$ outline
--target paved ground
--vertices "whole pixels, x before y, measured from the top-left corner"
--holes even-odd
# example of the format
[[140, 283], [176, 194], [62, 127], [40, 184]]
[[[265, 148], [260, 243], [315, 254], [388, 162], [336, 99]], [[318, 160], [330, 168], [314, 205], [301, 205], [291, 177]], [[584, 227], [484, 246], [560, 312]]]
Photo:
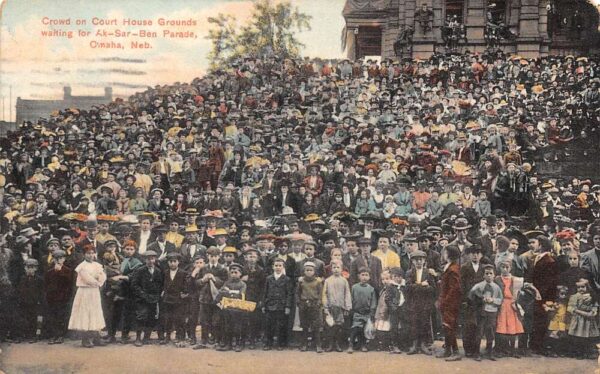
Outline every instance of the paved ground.
[[483, 373], [487, 374], [570, 373], [584, 374], [594, 373], [597, 363], [593, 360], [585, 360], [541, 358], [501, 359], [496, 362], [484, 361], [480, 363], [465, 359], [459, 362], [448, 363], [442, 360], [424, 356], [391, 355], [387, 353], [377, 352], [346, 354], [348, 353], [331, 353], [317, 354], [313, 352], [302, 353], [294, 350], [265, 352], [248, 350], [240, 353], [209, 350], [196, 351], [189, 348], [179, 348], [155, 345], [138, 348], [131, 345], [114, 345], [89, 349], [82, 348], [77, 341], [69, 341], [65, 344], [50, 346], [44, 343], [11, 345], [2, 345], [2, 352], [0, 356], [0, 366], [5, 373], [52, 374], [79, 373], [149, 373], [207, 373], [247, 374], [254, 373], [333, 373], [412, 373]]

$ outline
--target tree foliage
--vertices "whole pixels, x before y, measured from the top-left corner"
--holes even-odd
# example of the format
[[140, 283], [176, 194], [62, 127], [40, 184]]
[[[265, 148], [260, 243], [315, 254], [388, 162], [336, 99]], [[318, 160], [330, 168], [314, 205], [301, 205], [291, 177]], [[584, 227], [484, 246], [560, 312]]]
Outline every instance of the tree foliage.
[[248, 56], [261, 57], [274, 54], [278, 56], [295, 58], [299, 56], [301, 48], [305, 46], [296, 37], [296, 33], [305, 30], [310, 30], [310, 16], [299, 11], [297, 7], [292, 7], [291, 3], [287, 1], [275, 3], [271, 0], [256, 0], [254, 4], [252, 16], [246, 24], [240, 26], [234, 16], [220, 14], [215, 17], [209, 17], [208, 21], [212, 26], [207, 37], [211, 42], [212, 47], [208, 57], [212, 70], [222, 66], [242, 57]]

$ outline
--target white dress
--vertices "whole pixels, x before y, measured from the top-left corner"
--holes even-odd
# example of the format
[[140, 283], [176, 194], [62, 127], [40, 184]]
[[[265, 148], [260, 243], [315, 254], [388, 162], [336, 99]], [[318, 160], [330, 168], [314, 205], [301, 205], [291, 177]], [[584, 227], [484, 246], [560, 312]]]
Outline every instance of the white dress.
[[89, 262], [85, 261], [76, 266], [77, 277], [76, 284], [78, 288], [74, 299], [68, 327], [70, 330], [91, 331], [99, 331], [105, 327], [105, 322], [102, 310], [100, 288], [104, 285], [106, 278], [102, 265], [96, 262]]

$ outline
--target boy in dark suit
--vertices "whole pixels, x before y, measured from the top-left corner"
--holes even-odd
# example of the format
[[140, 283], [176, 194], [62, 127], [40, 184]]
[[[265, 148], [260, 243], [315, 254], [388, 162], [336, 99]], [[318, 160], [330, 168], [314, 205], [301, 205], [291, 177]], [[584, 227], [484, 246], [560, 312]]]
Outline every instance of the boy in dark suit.
[[21, 339], [28, 339], [31, 344], [37, 340], [36, 336], [37, 328], [37, 321], [38, 313], [42, 298], [43, 283], [41, 278], [37, 275], [38, 261], [32, 258], [28, 258], [24, 263], [25, 269], [25, 273], [19, 281], [16, 288], [17, 308], [16, 312], [18, 313], [15, 320], [19, 322], [18, 331], [19, 329], [19, 335], [16, 340]]
[[467, 295], [474, 285], [482, 281], [484, 272], [481, 260], [483, 256], [481, 247], [477, 245], [473, 245], [467, 249], [470, 260], [462, 265], [460, 272], [461, 285], [463, 301], [463, 308], [464, 312], [463, 317], [463, 345], [466, 357], [473, 357], [479, 354], [479, 348], [476, 344], [477, 336], [477, 319], [478, 311], [476, 307], [468, 300]]
[[275, 258], [273, 262], [273, 274], [267, 277], [263, 301], [262, 311], [266, 314], [266, 324], [267, 328], [266, 335], [266, 343], [263, 349], [270, 350], [273, 345], [274, 336], [277, 334], [278, 340], [278, 350], [282, 350], [287, 343], [285, 340], [285, 333], [288, 323], [288, 318], [291, 309], [293, 293], [293, 287], [291, 279], [284, 274], [285, 261], [280, 258]]
[[176, 347], [183, 347], [182, 342], [185, 338], [184, 327], [184, 314], [188, 293], [187, 295], [186, 284], [187, 273], [179, 268], [179, 259], [180, 257], [178, 253], [168, 253], [167, 258], [168, 268], [164, 273], [163, 289], [161, 307], [161, 330], [159, 334], [161, 338], [160, 345], [168, 344], [171, 338], [171, 333], [174, 328], [176, 332]]
[[436, 287], [436, 280], [425, 265], [427, 254], [419, 250], [412, 252], [410, 257], [413, 265], [406, 274], [406, 285], [408, 309], [410, 317], [411, 333], [412, 346], [407, 354], [415, 354], [420, 352], [427, 355], [431, 355], [432, 351], [427, 345], [431, 340], [431, 313], [434, 307]]
[[206, 349], [210, 339], [218, 342], [218, 329], [220, 320], [219, 309], [215, 304], [216, 291], [213, 296], [213, 291], [219, 290], [227, 279], [228, 274], [227, 270], [223, 265], [219, 263], [220, 254], [218, 249], [214, 246], [207, 249], [208, 263], [200, 269], [194, 277], [192, 287], [196, 288], [198, 293], [199, 307], [199, 320], [202, 327], [201, 334], [201, 343], [195, 346], [194, 349]]
[[52, 252], [52, 266], [44, 275], [46, 311], [44, 318], [43, 330], [43, 335], [49, 339], [48, 344], [62, 344], [66, 331], [66, 326], [69, 310], [69, 306], [73, 288], [73, 274], [71, 269], [64, 265], [66, 258], [66, 253], [59, 249]]
[[[150, 250], [144, 253], [145, 261], [145, 266], [140, 267], [133, 275], [131, 283], [131, 287], [135, 298], [136, 320], [137, 328], [135, 346], [140, 347], [145, 344], [149, 344], [150, 336], [158, 318], [158, 306], [163, 288], [163, 275], [157, 265], [157, 253]], [[142, 332], [144, 332], [144, 336], [142, 341]]]

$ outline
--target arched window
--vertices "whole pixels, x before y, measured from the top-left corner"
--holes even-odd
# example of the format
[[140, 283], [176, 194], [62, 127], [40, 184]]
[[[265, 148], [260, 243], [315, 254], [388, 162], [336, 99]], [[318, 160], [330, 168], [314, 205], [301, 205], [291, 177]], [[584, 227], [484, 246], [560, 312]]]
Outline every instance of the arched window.
[[445, 13], [446, 11], [446, 19], [452, 19], [455, 15], [459, 23], [464, 23], [464, 0], [446, 0]]

